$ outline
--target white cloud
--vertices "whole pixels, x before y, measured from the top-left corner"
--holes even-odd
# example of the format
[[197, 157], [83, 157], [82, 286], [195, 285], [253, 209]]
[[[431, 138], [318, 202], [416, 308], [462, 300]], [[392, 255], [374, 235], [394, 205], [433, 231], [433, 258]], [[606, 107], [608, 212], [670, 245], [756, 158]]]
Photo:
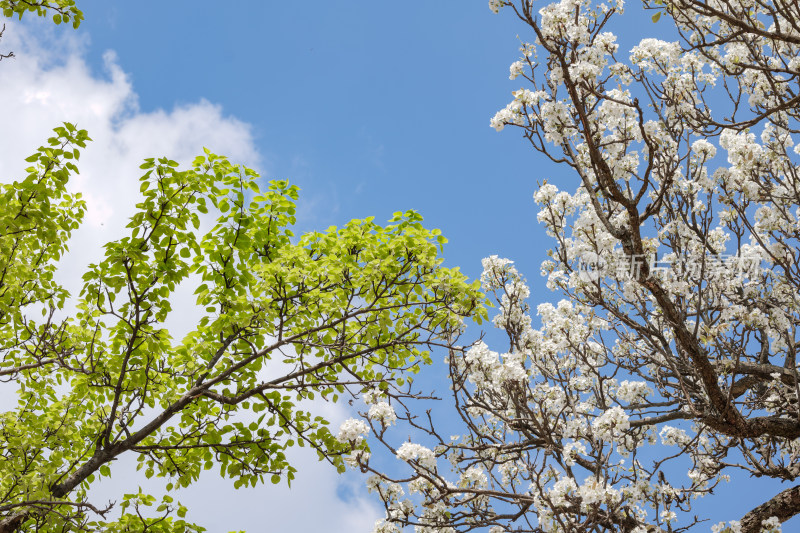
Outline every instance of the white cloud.
[[[41, 25], [13, 25], [8, 25], [0, 50], [13, 50], [17, 58], [0, 62], [0, 100], [2, 104], [2, 123], [0, 127], [0, 180], [6, 182], [23, 177], [24, 159], [49, 138], [52, 128], [67, 120], [88, 131], [93, 140], [82, 154], [79, 164], [81, 172], [71, 186], [83, 193], [88, 203], [87, 219], [70, 244], [71, 251], [60, 273], [73, 294], [86, 264], [101, 259], [101, 243], [120, 237], [138, 197], [139, 166], [144, 158], [164, 156], [186, 163], [202, 152], [204, 146], [257, 169], [263, 165], [248, 124], [224, 114], [220, 106], [205, 101], [166, 110], [144, 111], [139, 108], [133, 85], [111, 51], [105, 54], [105, 72], [99, 76], [92, 72], [83, 57], [88, 43], [74, 37], [56, 37]], [[297, 453], [294, 463], [300, 472], [290, 492], [284, 484], [234, 491], [231, 483], [206, 474], [198, 484], [175, 495], [190, 508], [189, 517], [214, 532], [243, 529], [251, 531], [310, 531], [345, 532], [370, 530], [379, 512], [372, 502], [365, 499], [363, 487], [351, 488], [352, 479], [339, 477], [327, 464], [318, 463], [313, 453]], [[121, 499], [122, 492], [135, 492], [138, 485], [147, 483], [132, 472], [132, 463], [126, 460], [114, 465], [114, 476], [96, 491], [102, 501]], [[190, 290], [181, 290], [175, 306], [185, 318], [194, 301]], [[324, 405], [321, 412], [331, 418], [334, 428], [346, 415], [345, 407]], [[346, 503], [336, 495], [345, 485], [353, 495]]]
[[15, 39], [3, 39], [3, 47], [15, 50], [16, 58], [0, 63], [0, 95], [3, 99], [3, 142], [0, 146], [0, 179], [9, 180], [20, 174], [25, 165], [23, 160], [50, 136], [52, 128], [67, 120], [88, 131], [93, 140], [80, 161], [81, 174], [73, 185], [88, 196], [89, 209], [87, 223], [95, 227], [112, 223], [105, 231], [110, 231], [131, 213], [138, 190], [139, 165], [145, 157], [164, 156], [187, 163], [206, 146], [213, 151], [227, 155], [234, 161], [258, 167], [260, 162], [248, 124], [224, 115], [220, 107], [204, 101], [170, 110], [140, 111], [135, 93], [128, 77], [117, 63], [114, 52], [105, 53], [105, 77], [99, 78], [93, 75], [80, 52], [83, 47], [72, 39], [59, 39], [51, 44], [71, 53], [61, 52], [63, 59], [57, 66], [45, 50], [29, 41], [31, 33], [25, 26], [14, 25], [5, 35], [13, 35]]

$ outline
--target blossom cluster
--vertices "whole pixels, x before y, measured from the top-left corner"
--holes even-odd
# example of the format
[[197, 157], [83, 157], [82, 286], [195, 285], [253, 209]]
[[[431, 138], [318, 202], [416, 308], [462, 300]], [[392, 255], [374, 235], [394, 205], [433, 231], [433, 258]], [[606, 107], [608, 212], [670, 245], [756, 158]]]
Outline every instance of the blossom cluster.
[[345, 421], [341, 424], [337, 438], [337, 440], [343, 443], [360, 443], [363, 439], [365, 435], [369, 433], [369, 426], [362, 420], [350, 418]]

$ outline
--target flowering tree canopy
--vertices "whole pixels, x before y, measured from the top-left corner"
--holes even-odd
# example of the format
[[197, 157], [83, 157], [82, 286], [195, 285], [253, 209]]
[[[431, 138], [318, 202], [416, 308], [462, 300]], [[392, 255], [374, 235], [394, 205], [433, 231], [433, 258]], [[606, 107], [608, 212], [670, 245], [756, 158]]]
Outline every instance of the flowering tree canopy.
[[[540, 220], [554, 244], [542, 268], [548, 288], [564, 296], [557, 304], [543, 303], [536, 310], [541, 327], [534, 327], [526, 282], [509, 260], [493, 257], [484, 260], [483, 288], [494, 295], [498, 305], [494, 325], [507, 334], [508, 344], [495, 350], [482, 341], [448, 349], [449, 376], [461, 431], [429, 414], [421, 417], [387, 394], [367, 394], [369, 426], [350, 424], [338, 437], [353, 447], [350, 462], [373, 474], [368, 483], [385, 504], [387, 514], [375, 531], [394, 532], [412, 524], [419, 533], [467, 531], [610, 532], [656, 533], [695, 530], [746, 532], [776, 531], [800, 509], [800, 421], [797, 347], [800, 318], [800, 150], [796, 145], [800, 115], [800, 10], [795, 0], [643, 0], [661, 30], [671, 22], [675, 40], [643, 39], [629, 51], [621, 51], [610, 28], [622, 21], [623, 1], [562, 0], [555, 2], [491, 0], [491, 10], [514, 13], [526, 26], [520, 59], [511, 65], [511, 78], [524, 81], [511, 102], [490, 121], [493, 128], [519, 127], [536, 151], [572, 169], [576, 182], [542, 183], [535, 196]], [[696, 497], [714, 497], [718, 484], [750, 475], [787, 482], [748, 509], [729, 509], [725, 523], [710, 523], [691, 506]], [[369, 444], [386, 447], [404, 463], [404, 472], [394, 475], [370, 463]], [[389, 426], [408, 423], [410, 431]]]

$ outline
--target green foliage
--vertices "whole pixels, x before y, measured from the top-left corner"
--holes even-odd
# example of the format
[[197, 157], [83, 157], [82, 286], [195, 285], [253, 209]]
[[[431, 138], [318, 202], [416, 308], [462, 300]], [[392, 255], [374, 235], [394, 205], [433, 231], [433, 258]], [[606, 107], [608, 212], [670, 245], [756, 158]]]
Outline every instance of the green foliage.
[[[152, 496], [140, 493], [124, 497], [121, 517], [110, 521], [86, 500], [91, 483], [114, 474], [113, 461], [122, 454], [136, 455], [144, 475], [168, 478], [168, 490], [195, 482], [203, 469], [214, 469], [239, 487], [293, 480], [295, 470], [287, 459], [287, 449], [297, 444], [311, 447], [340, 471], [349, 445], [339, 443], [308, 400], [335, 400], [377, 386], [401, 392], [404, 377], [429, 361], [429, 347], [459, 333], [464, 315], [484, 316], [479, 289], [455, 269], [443, 268], [438, 254], [444, 240], [438, 232], [424, 229], [416, 212], [397, 213], [385, 227], [370, 218], [296, 237], [292, 232], [298, 189], [285, 181], [271, 181], [264, 190], [257, 173], [206, 151], [188, 170], [165, 158], [144, 161], [140, 200], [124, 237], [105, 246], [104, 260], [87, 268], [74, 315], [61, 319], [69, 296], [53, 279], [54, 270], [83, 214], [84, 203], [65, 188], [88, 135], [68, 123], [27, 161], [33, 164], [24, 180], [3, 186], [0, 217], [0, 375], [18, 385], [18, 404], [0, 414], [0, 527], [17, 519], [22, 530], [201, 531], [183, 520], [185, 509], [170, 500], [157, 504]], [[200, 316], [196, 328], [182, 339], [174, 339], [163, 325], [173, 311], [175, 291], [182, 282], [195, 284]]]
[[[662, 14], [662, 11], [658, 10], [651, 16], [651, 19], [653, 23], [657, 23], [660, 19]], [[656, 7], [657, 6], [664, 8], [666, 7], [663, 0], [654, 0], [653, 3]], [[663, 11], [664, 14], [667, 11]]]
[[78, 28], [81, 22], [84, 18], [83, 14], [77, 7], [74, 0], [0, 0], [0, 9], [4, 17], [9, 18], [16, 16], [21, 19], [27, 13], [34, 13], [39, 16], [47, 16], [52, 13], [54, 23], [58, 24], [71, 22], [74, 29]]
[[[200, 532], [203, 528], [184, 521], [187, 509], [167, 495], [160, 500], [142, 492], [124, 495], [117, 509], [98, 507], [88, 500], [88, 491], [99, 478], [113, 476], [113, 461], [123, 454], [136, 455], [145, 477], [167, 477], [167, 491], [193, 483], [204, 469], [216, 469], [237, 487], [293, 480], [295, 472], [285, 453], [292, 445], [309, 446], [341, 472], [350, 446], [338, 441], [308, 400], [333, 401], [377, 386], [403, 396], [420, 363], [430, 363], [428, 348], [458, 334], [463, 316], [485, 317], [481, 293], [456, 270], [443, 268], [438, 254], [445, 240], [437, 231], [424, 230], [417, 212], [396, 213], [387, 226], [376, 225], [371, 218], [297, 237], [292, 233], [298, 189], [284, 181], [271, 181], [264, 190], [256, 173], [207, 151], [186, 170], [167, 158], [145, 160], [140, 190], [142, 196], [125, 237], [106, 245], [103, 261], [88, 266], [74, 313], [66, 317], [71, 297], [54, 279], [57, 265], [86, 210], [80, 196], [66, 189], [89, 135], [67, 123], [30, 158], [26, 178], [0, 188], [0, 378], [18, 391], [18, 402], [0, 411], [0, 531]], [[4, 17], [34, 13], [78, 26], [84, 17], [72, 0], [27, 1], [0, 0]], [[180, 283], [194, 283], [200, 314], [195, 330], [175, 340], [165, 327]]]

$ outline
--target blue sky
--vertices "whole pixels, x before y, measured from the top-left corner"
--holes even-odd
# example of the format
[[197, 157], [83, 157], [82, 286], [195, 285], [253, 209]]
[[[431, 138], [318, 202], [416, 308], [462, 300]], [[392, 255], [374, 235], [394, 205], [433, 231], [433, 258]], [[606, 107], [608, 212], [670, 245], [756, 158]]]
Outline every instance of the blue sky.
[[[25, 81], [14, 92], [26, 106], [41, 103], [41, 110], [17, 118], [17, 123], [36, 125], [0, 147], [0, 177], [18, 168], [8, 162], [12, 149], [30, 151], [47, 137], [41, 133], [65, 120], [75, 120], [96, 139], [94, 161], [89, 147], [85, 182], [97, 193], [93, 241], [112, 234], [112, 211], [124, 216], [133, 202], [125, 191], [138, 189], [135, 178], [140, 157], [165, 155], [179, 160], [200, 152], [201, 145], [258, 167], [264, 177], [286, 179], [302, 187], [298, 227], [305, 232], [372, 215], [382, 222], [398, 211], [414, 208], [424, 214], [426, 226], [440, 228], [450, 241], [445, 250], [447, 265], [458, 265], [471, 277], [479, 276], [481, 258], [494, 254], [512, 258], [532, 284], [533, 304], [557, 297], [545, 289], [538, 268], [550, 243], [537, 221], [532, 195], [539, 180], [548, 179], [571, 191], [576, 179], [532, 150], [516, 130], [494, 131], [488, 121], [522, 83], [508, 80], [508, 65], [517, 59], [521, 26], [510, 12], [493, 16], [484, 1], [378, 2], [189, 2], [86, 0], [79, 3], [87, 19], [76, 33], [66, 26], [53, 30], [39, 23], [26, 24], [27, 38], [44, 40], [39, 50], [30, 50], [11, 25], [2, 44], [18, 45], [17, 77]], [[225, 514], [199, 508], [193, 516], [213, 532], [234, 526], [227, 514], [236, 514], [239, 526], [254, 530], [279, 509], [306, 519], [297, 532], [330, 523], [324, 512], [305, 513], [302, 498], [327, 498], [327, 509], [364, 514], [370, 524], [376, 509], [364, 500], [351, 500], [362, 491], [360, 479], [340, 479], [313, 465], [313, 458], [299, 456], [317, 493], [301, 483], [294, 499], [284, 499], [273, 487], [236, 493], [210, 479], [181, 498], [187, 503], [226, 500]], [[73, 66], [60, 77], [45, 74], [44, 63], [57, 64], [62, 59]], [[362, 522], [341, 520], [328, 531], [356, 531]], [[638, 37], [629, 23], [621, 39], [624, 50]], [[76, 94], [61, 102], [58, 89], [74, 85]], [[351, 494], [349, 507], [342, 508], [336, 494]], [[11, 70], [0, 70], [0, 81], [14, 80]], [[646, 25], [648, 36], [662, 30], [663, 25]]]
[[302, 187], [300, 225], [309, 230], [371, 215], [384, 221], [395, 211], [412, 208], [422, 212], [428, 226], [441, 228], [449, 241], [446, 260], [477, 276], [481, 258], [492, 253], [514, 257], [526, 271], [536, 274], [543, 243], [531, 201], [536, 181], [559, 171], [542, 162], [515, 132], [497, 133], [487, 125], [494, 112], [505, 105], [520, 82], [508, 81], [508, 64], [517, 58], [519, 24], [510, 16], [494, 16], [483, 2], [431, 2], [404, 4], [381, 2], [239, 2], [219, 10], [219, 2], [143, 2], [129, 5], [119, 1], [93, 0], [81, 3], [87, 19], [79, 31], [89, 36], [88, 62], [101, 73], [103, 51], [114, 49], [124, 70], [129, 73], [143, 111], [207, 99], [252, 126], [255, 143], [263, 158], [262, 170], [265, 176], [290, 180]]

